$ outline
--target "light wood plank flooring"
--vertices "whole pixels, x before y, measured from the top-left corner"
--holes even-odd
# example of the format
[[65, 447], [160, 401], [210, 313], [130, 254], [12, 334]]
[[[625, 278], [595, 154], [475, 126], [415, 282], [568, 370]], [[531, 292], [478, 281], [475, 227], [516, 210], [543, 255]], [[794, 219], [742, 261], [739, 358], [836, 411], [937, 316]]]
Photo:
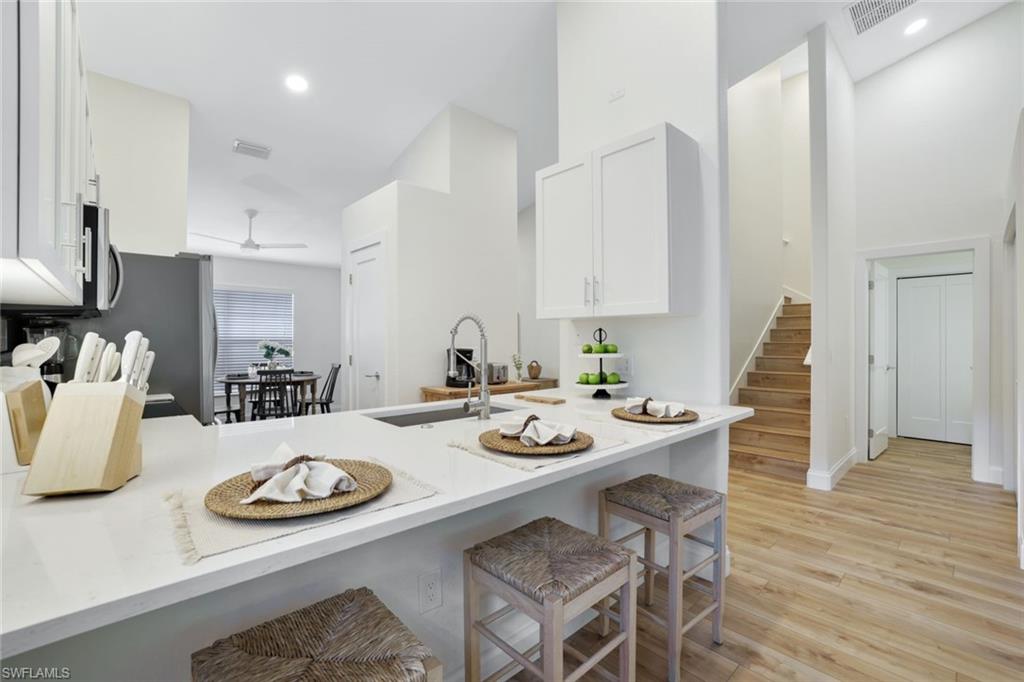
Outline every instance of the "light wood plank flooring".
[[[687, 634], [683, 664], [684, 679], [698, 681], [762, 682], [766, 680], [947, 680], [951, 682], [1024, 680], [1024, 573], [1016, 568], [1013, 496], [997, 487], [970, 482], [968, 447], [895, 438], [879, 461], [855, 466], [832, 492], [811, 491], [803, 485], [803, 471], [749, 458], [734, 462], [730, 474], [728, 540], [732, 555], [732, 573], [728, 580], [724, 645], [712, 645], [709, 620]], [[638, 681], [664, 679], [666, 671], [663, 633], [640, 616]], [[590, 625], [572, 638], [577, 647], [593, 653], [602, 643]], [[687, 610], [695, 614], [708, 602], [694, 591]], [[658, 602], [663, 610], [667, 586], [659, 582]], [[613, 671], [614, 655], [603, 666]]]

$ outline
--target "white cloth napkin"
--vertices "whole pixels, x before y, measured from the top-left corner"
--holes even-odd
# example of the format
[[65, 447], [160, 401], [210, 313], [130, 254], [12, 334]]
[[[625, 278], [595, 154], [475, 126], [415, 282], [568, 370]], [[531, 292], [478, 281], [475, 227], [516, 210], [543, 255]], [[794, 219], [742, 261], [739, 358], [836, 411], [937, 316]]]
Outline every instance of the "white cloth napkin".
[[320, 456], [315, 457], [313, 461], [301, 462], [285, 469], [285, 464], [295, 456], [294, 452], [286, 443], [282, 443], [274, 453], [275, 463], [256, 464], [251, 467], [251, 474], [254, 481], [264, 483], [248, 497], [242, 500], [240, 504], [250, 504], [259, 500], [268, 500], [280, 502], [299, 502], [309, 499], [325, 499], [336, 492], [347, 492], [355, 490], [357, 486], [356, 481], [345, 471], [327, 462], [319, 461]]
[[534, 414], [524, 418], [506, 422], [500, 425], [500, 432], [503, 437], [518, 437], [523, 444], [528, 446], [551, 445], [560, 445], [568, 443], [574, 438], [576, 430], [573, 426], [539, 419]]
[[[646, 414], [655, 417], [677, 417], [682, 415], [686, 410], [686, 404], [675, 402], [656, 401], [652, 399], [647, 402], [646, 409]], [[645, 398], [636, 397], [627, 398], [625, 407], [626, 411], [632, 414], [639, 415], [644, 414], [644, 402]]]

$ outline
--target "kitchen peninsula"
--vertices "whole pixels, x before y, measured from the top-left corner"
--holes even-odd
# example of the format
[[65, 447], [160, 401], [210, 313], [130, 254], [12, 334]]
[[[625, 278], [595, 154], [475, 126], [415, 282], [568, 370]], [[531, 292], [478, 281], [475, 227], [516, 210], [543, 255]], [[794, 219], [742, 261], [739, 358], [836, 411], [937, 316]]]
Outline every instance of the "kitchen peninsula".
[[[76, 676], [145, 679], [187, 677], [189, 653], [231, 632], [352, 587], [365, 585], [376, 591], [454, 671], [462, 660], [461, 550], [475, 542], [543, 514], [556, 516], [584, 528], [596, 528], [596, 490], [648, 470], [722, 490], [727, 469], [727, 425], [752, 414], [747, 408], [693, 405], [703, 419], [682, 427], [647, 427], [614, 420], [608, 411], [620, 401], [595, 401], [558, 389], [537, 393], [565, 398], [565, 405], [524, 405], [508, 396], [494, 398], [495, 414], [489, 422], [470, 418], [398, 427], [378, 419], [390, 415], [416, 415], [459, 407], [452, 401], [203, 428], [189, 416], [153, 419], [143, 423], [143, 470], [141, 476], [113, 494], [40, 499], [20, 495], [24, 473], [3, 475], [3, 582], [2, 649], [6, 664], [39, 665], [58, 660], [74, 667]], [[297, 451], [347, 458], [373, 458], [438, 489], [433, 496], [207, 557], [187, 566], [177, 551], [166, 495], [180, 489], [205, 489], [266, 459], [282, 441]], [[604, 441], [606, 447], [533, 471], [513, 468], [449, 445], [472, 439], [516, 411], [570, 423]], [[425, 609], [418, 599], [417, 577], [439, 571], [442, 578], [442, 605]], [[90, 650], [117, 651], [117, 661], [88, 655]]]

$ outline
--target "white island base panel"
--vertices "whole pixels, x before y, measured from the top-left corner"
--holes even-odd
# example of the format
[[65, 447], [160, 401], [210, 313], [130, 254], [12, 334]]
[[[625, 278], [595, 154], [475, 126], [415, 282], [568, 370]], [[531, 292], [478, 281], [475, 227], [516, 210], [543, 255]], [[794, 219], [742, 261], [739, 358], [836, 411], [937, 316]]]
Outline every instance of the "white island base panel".
[[[661, 433], [604, 422], [603, 416], [620, 401], [596, 401], [556, 390], [539, 392], [567, 398], [567, 404], [551, 407], [495, 398], [493, 404], [564, 422], [623, 441], [622, 445], [531, 472], [513, 468], [446, 446], [449, 442], [495, 426], [506, 415], [497, 413], [489, 424], [474, 419], [439, 423], [430, 428], [398, 428], [354, 412], [204, 428], [185, 416], [144, 421], [142, 476], [115, 493], [40, 500], [19, 495], [24, 473], [3, 476], [3, 608], [0, 614], [0, 649], [6, 666], [68, 666], [73, 679], [136, 680], [189, 679], [190, 654], [224, 636], [356, 586], [369, 586], [443, 660], [446, 679], [461, 679], [463, 653], [461, 556], [464, 548], [546, 514], [596, 532], [596, 494], [601, 488], [650, 471], [725, 491], [728, 466], [728, 424], [753, 414], [749, 409], [721, 406], [702, 409], [718, 416], [683, 429]], [[403, 470], [443, 491], [424, 500], [332, 524], [185, 565], [178, 556], [163, 495], [179, 488], [214, 484], [267, 457], [282, 440], [303, 451], [350, 458], [373, 457]], [[444, 604], [429, 610], [420, 607], [419, 576], [441, 570]], [[525, 647], [535, 639], [536, 628], [522, 618], [509, 618], [502, 632]], [[506, 662], [500, 651], [485, 652], [485, 669]], [[413, 409], [434, 410], [458, 403], [429, 403]], [[374, 412], [391, 413], [405, 410], [391, 408]]]

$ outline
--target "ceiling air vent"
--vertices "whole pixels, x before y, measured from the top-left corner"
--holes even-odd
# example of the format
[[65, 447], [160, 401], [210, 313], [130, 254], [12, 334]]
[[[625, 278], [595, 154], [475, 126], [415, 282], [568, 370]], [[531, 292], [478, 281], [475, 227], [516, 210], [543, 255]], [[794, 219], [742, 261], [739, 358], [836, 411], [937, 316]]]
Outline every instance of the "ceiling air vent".
[[916, 3], [918, 0], [860, 0], [846, 6], [845, 10], [857, 34], [861, 34]]
[[233, 151], [239, 154], [251, 156], [262, 159], [268, 159], [272, 150], [268, 147], [244, 141], [239, 139], [235, 139], [233, 145]]

